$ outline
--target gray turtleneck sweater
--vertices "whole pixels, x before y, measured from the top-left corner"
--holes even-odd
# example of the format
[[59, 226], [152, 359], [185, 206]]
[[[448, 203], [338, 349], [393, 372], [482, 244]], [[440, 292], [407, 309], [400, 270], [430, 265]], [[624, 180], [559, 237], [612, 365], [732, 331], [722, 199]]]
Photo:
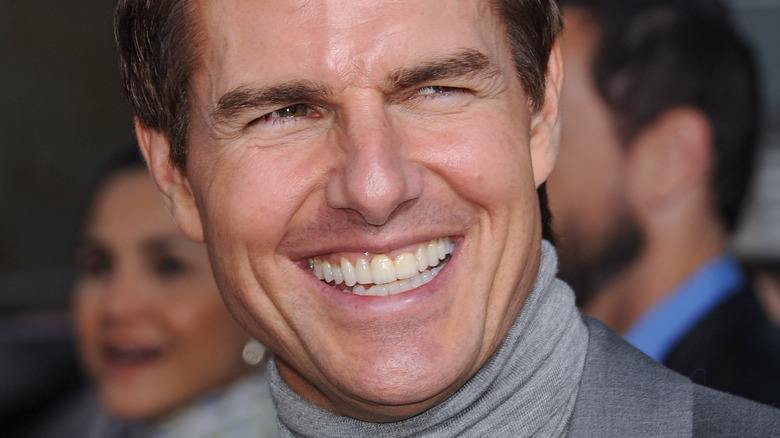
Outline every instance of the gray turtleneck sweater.
[[540, 271], [534, 287], [515, 323], [494, 355], [465, 385], [443, 403], [407, 420], [389, 423], [371, 423], [337, 415], [314, 406], [296, 394], [283, 382], [273, 361], [269, 364], [268, 375], [272, 393], [277, 409], [281, 437], [366, 437], [377, 438], [420, 437], [622, 437], [780, 437], [780, 411], [692, 384], [689, 380], [665, 368], [632, 347], [596, 320], [581, 317], [575, 306], [571, 289], [555, 277], [557, 262], [554, 247], [543, 241]]
[[464, 437], [512, 437], [533, 436], [554, 437], [565, 436], [577, 395], [588, 343], [588, 331], [574, 305], [573, 293], [565, 284], [555, 278], [556, 262], [553, 246], [544, 241], [540, 271], [535, 286], [516, 321], [496, 353], [467, 384], [441, 404], [407, 420], [390, 423], [369, 423], [333, 414], [308, 403], [282, 382], [274, 363], [269, 366], [269, 378], [278, 409], [282, 436], [311, 437], [369, 437], [378, 438], [459, 436]]

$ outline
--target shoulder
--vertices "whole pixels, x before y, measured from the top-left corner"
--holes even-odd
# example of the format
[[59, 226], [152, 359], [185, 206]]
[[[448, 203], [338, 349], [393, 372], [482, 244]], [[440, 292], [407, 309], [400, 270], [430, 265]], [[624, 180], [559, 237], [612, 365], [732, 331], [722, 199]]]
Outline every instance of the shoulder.
[[753, 293], [747, 290], [743, 290], [722, 304], [698, 323], [678, 344], [664, 363], [669, 367], [689, 377], [696, 383], [765, 403], [780, 405], [780, 385], [767, 385], [766, 382], [780, 380], [780, 330], [770, 323]]
[[637, 350], [596, 319], [584, 317], [589, 331], [589, 344], [575, 409], [570, 426], [570, 436], [594, 436], [609, 437], [632, 436], [638, 437], [661, 436], [677, 436], [692, 429], [692, 383], [682, 376], [669, 370]]
[[780, 410], [775, 408], [698, 385], [694, 385], [693, 397], [694, 407], [694, 422], [693, 437], [780, 437]]
[[[740, 415], [743, 422], [752, 415], [757, 415], [766, 421], [755, 427], [765, 431], [761, 427], [770, 425], [779, 412], [764, 406], [700, 387], [681, 375], [659, 364], [633, 347], [597, 320], [584, 318], [589, 330], [589, 345], [576, 405], [570, 426], [570, 436], [594, 436], [609, 437], [632, 436], [639, 437], [672, 436], [691, 436], [692, 431], [710, 432], [722, 429], [724, 421], [739, 429], [741, 425], [733, 416]], [[734, 414], [725, 417], [722, 412], [734, 409]], [[697, 436], [712, 436], [705, 433]]]

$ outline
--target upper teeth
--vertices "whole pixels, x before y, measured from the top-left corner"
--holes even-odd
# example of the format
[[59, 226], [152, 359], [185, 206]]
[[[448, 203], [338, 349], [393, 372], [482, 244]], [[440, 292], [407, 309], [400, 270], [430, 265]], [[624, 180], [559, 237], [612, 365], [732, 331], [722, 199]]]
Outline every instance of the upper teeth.
[[[428, 282], [438, 273], [438, 269], [429, 269], [437, 266], [454, 250], [454, 244], [450, 238], [439, 238], [419, 245], [415, 253], [408, 252], [400, 254], [393, 259], [384, 254], [376, 254], [369, 261], [365, 258], [358, 258], [354, 264], [344, 257], [340, 257], [339, 263], [335, 263], [316, 257], [309, 259], [309, 265], [316, 277], [329, 283], [333, 282], [336, 286], [343, 285], [347, 287], [355, 287], [350, 292], [363, 295], [387, 295], [403, 292], [419, 286]], [[367, 290], [363, 285], [375, 285]]]

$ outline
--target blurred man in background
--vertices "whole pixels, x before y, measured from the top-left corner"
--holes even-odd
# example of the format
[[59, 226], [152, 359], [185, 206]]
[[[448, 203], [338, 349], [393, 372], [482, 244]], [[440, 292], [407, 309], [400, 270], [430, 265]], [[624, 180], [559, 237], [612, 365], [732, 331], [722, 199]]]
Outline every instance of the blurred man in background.
[[722, 3], [711, 1], [648, 0], [644, 1], [562, 0], [564, 20], [563, 54], [568, 73], [562, 96], [563, 133], [559, 161], [547, 184], [561, 259], [561, 274], [578, 294], [578, 303], [584, 312], [602, 320], [651, 357], [705, 385], [771, 403], [780, 403], [780, 386], [770, 395], [761, 387], [780, 376], [780, 369], [762, 367], [762, 358], [771, 352], [753, 348], [754, 327], [766, 319], [737, 261], [724, 253], [748, 184], [760, 118], [755, 69], [750, 49], [736, 32]]

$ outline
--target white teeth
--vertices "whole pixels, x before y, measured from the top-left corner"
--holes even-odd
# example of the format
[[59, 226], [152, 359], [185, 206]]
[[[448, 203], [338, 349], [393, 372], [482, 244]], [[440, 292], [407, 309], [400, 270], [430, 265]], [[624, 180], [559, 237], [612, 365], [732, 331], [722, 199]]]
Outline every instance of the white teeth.
[[335, 284], [340, 284], [344, 282], [344, 281], [341, 268], [339, 265], [332, 265], [331, 269], [332, 267], [333, 280]]
[[373, 282], [376, 284], [382, 284], [391, 282], [397, 279], [393, 260], [385, 255], [378, 254], [373, 257], [370, 264], [373, 277]]
[[314, 275], [319, 278], [321, 279], [325, 278], [323, 276], [322, 265], [322, 261], [318, 259], [313, 259], [313, 263], [312, 263]]
[[428, 268], [427, 247], [424, 245], [419, 245], [416, 252], [415, 256], [417, 267], [418, 272], [422, 272]]
[[341, 271], [343, 278], [345, 284], [349, 287], [351, 287], [355, 285], [357, 281], [356, 278], [356, 274], [354, 266], [345, 258], [341, 257], [340, 261], [341, 265]]
[[433, 240], [428, 243], [427, 247], [428, 257], [428, 263], [430, 267], [436, 266], [439, 260], [438, 255], [439, 254], [438, 249], [438, 245], [436, 240]]
[[323, 275], [325, 282], [329, 282], [333, 281], [333, 275], [332, 268], [330, 263], [326, 261], [323, 261], [322, 264]]
[[395, 274], [398, 279], [409, 279], [418, 274], [416, 256], [410, 253], [403, 253], [397, 257], [394, 261], [395, 270]]
[[367, 260], [365, 259], [360, 259], [356, 261], [355, 269], [356, 281], [360, 284], [370, 284], [374, 283], [371, 272], [371, 269]]
[[375, 285], [368, 289], [365, 294], [367, 295], [376, 296], [387, 296], [388, 294], [388, 285]]
[[448, 238], [440, 238], [419, 245], [415, 253], [403, 253], [392, 259], [384, 254], [375, 254], [370, 262], [365, 258], [360, 258], [356, 260], [354, 265], [344, 257], [340, 258], [339, 263], [333, 264], [318, 258], [309, 259], [309, 267], [316, 277], [328, 283], [332, 283], [346, 292], [351, 292], [343, 286], [352, 287], [351, 293], [358, 295], [392, 295], [405, 292], [425, 284], [433, 279], [444, 265], [440, 262], [446, 259], [454, 250], [454, 242]]
[[437, 245], [438, 254], [438, 260], [443, 260], [449, 252], [450, 252], [447, 244], [440, 239]]

